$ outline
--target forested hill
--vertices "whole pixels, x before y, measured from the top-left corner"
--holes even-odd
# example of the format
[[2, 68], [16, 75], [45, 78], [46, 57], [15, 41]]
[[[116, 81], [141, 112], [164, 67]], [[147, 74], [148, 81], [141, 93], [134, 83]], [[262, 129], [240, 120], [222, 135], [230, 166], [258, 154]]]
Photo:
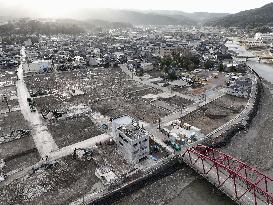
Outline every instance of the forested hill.
[[207, 22], [206, 25], [214, 26], [233, 27], [233, 26], [246, 28], [244, 27], [249, 27], [266, 26], [264, 25], [272, 26], [273, 24], [273, 3], [270, 3], [260, 8], [249, 10], [244, 11], [221, 18], [211, 21]]

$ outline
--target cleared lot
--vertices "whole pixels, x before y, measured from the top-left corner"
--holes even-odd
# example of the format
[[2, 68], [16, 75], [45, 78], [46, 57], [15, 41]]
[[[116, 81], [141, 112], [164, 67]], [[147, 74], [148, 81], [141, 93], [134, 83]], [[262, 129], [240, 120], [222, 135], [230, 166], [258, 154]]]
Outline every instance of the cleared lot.
[[102, 133], [97, 127], [91, 120], [88, 116], [77, 116], [79, 117], [61, 119], [56, 121], [54, 120], [49, 123], [48, 124], [48, 128], [54, 139], [59, 148], [60, 148], [79, 142], [96, 136], [102, 134]]
[[240, 98], [228, 95], [226, 95], [222, 97], [205, 106], [204, 106], [197, 110], [189, 114], [182, 118], [181, 119], [182, 124], [187, 123], [201, 129], [201, 133], [208, 134], [222, 125], [226, 123], [233, 118], [243, 110], [248, 100], [244, 98]]

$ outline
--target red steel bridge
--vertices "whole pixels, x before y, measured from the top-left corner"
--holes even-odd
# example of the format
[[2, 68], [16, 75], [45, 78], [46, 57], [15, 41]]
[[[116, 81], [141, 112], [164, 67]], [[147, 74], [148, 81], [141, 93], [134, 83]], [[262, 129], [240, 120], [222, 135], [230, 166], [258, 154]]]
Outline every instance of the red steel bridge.
[[256, 169], [250, 166], [231, 156], [221, 152], [216, 149], [212, 148], [202, 145], [198, 145], [193, 147], [188, 148], [181, 156], [184, 162], [186, 163], [194, 169], [200, 174], [206, 178], [213, 184], [225, 193], [231, 198], [235, 201], [240, 204], [269, 205], [273, 204], [273, 180]]

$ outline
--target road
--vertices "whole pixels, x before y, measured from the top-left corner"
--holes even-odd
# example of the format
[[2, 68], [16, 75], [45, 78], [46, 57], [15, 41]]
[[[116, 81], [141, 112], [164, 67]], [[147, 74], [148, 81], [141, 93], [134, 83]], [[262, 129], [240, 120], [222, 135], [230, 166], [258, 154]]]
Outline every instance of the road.
[[62, 148], [57, 151], [50, 153], [49, 158], [52, 159], [56, 160], [69, 155], [73, 154], [74, 150], [78, 148], [87, 148], [94, 147], [96, 144], [103, 143], [111, 139], [112, 137], [108, 134], [102, 134], [88, 139]]
[[[37, 149], [39, 153], [42, 158], [49, 155], [49, 153], [58, 149], [58, 147], [53, 138], [49, 132], [46, 125], [43, 122], [38, 111], [34, 112], [31, 112], [27, 99], [28, 98], [30, 97], [27, 87], [24, 80], [23, 69], [23, 63], [21, 63], [17, 70], [18, 79], [19, 79], [16, 84], [17, 90], [18, 99], [21, 111], [24, 117], [29, 123], [32, 129], [32, 135]], [[21, 51], [22, 58], [24, 61], [25, 55], [25, 51], [23, 47]]]

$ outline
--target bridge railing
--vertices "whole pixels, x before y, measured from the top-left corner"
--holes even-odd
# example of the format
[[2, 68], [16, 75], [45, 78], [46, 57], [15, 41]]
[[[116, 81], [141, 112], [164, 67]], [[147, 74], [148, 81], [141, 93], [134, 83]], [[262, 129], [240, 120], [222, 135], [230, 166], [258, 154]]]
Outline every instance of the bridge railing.
[[[198, 162], [202, 164], [203, 170], [201, 174], [207, 175], [211, 172], [215, 172], [217, 180], [217, 184], [219, 188], [223, 186], [229, 179], [233, 180], [234, 188], [234, 195], [237, 201], [239, 200], [248, 193], [251, 193], [253, 197], [253, 201], [255, 205], [258, 204], [258, 201], [262, 201], [266, 204], [273, 204], [273, 195], [272, 191], [273, 185], [273, 179], [265, 175], [256, 169], [229, 155], [223, 153], [213, 148], [208, 147], [203, 145], [197, 145], [197, 146], [189, 148], [186, 151], [181, 157], [188, 157], [189, 164], [194, 167]], [[205, 161], [210, 167], [206, 169], [204, 163]], [[220, 176], [221, 174], [226, 177], [223, 181]], [[243, 191], [238, 189], [238, 187], [243, 188]]]

